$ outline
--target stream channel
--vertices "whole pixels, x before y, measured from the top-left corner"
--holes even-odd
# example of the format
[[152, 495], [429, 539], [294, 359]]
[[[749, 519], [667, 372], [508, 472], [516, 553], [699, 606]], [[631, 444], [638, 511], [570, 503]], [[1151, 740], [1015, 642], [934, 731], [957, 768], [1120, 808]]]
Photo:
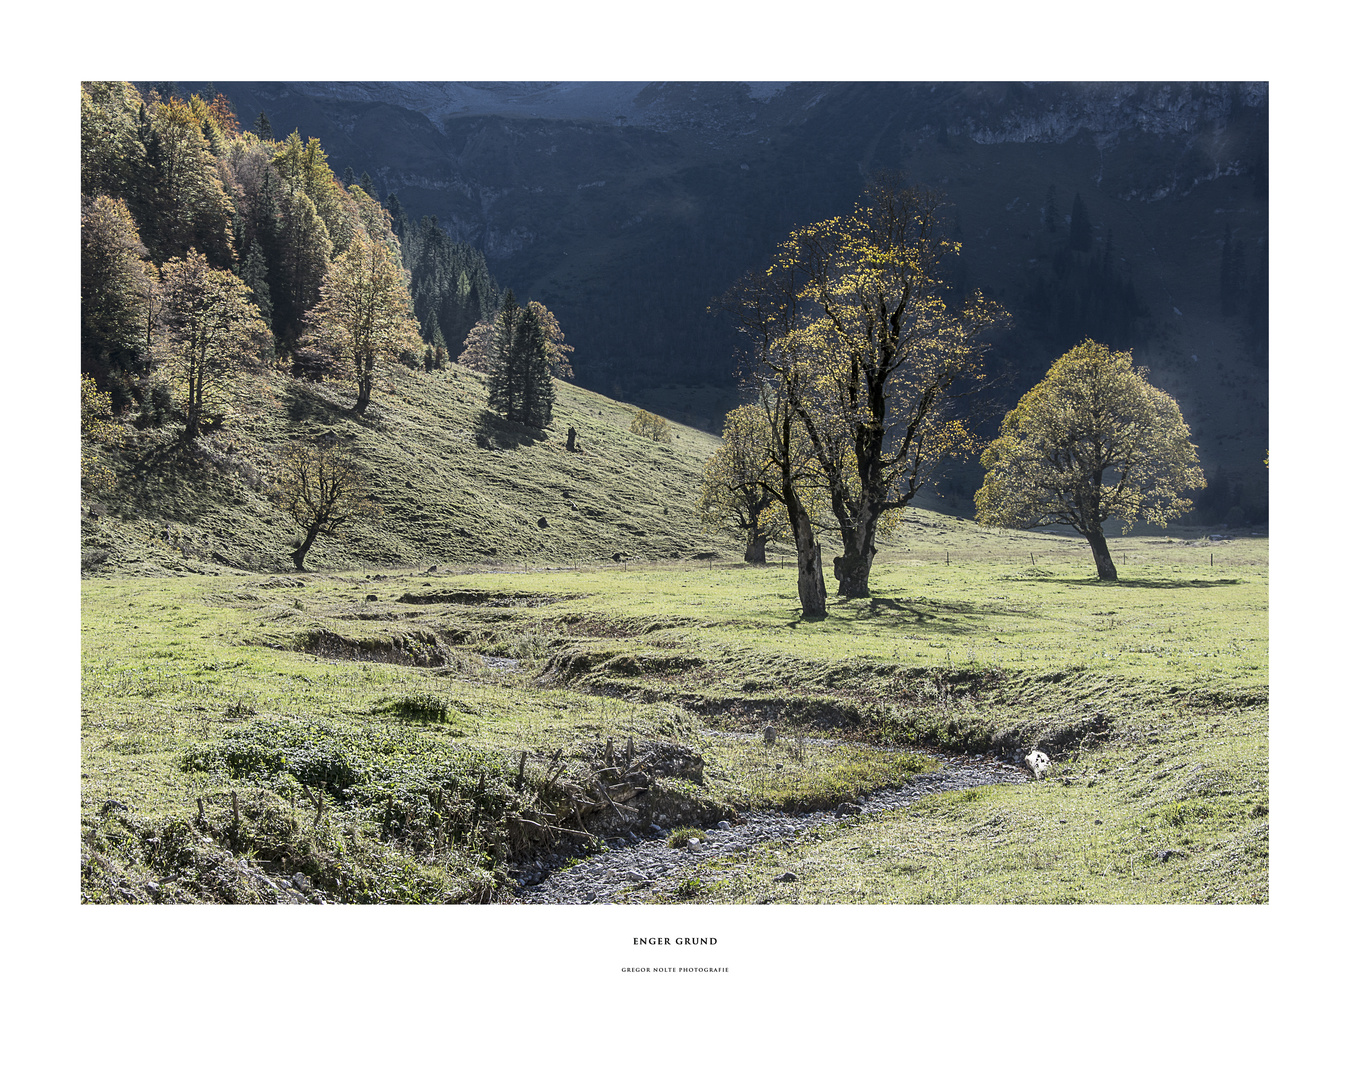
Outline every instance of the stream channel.
[[878, 789], [831, 809], [795, 813], [772, 810], [746, 812], [738, 825], [724, 820], [705, 830], [706, 838], [687, 847], [670, 848], [666, 829], [652, 837], [628, 836], [609, 839], [609, 849], [531, 882], [525, 876], [516, 901], [528, 904], [644, 903], [656, 892], [666, 893], [676, 883], [688, 879], [699, 867], [718, 858], [750, 850], [753, 846], [808, 833], [853, 817], [902, 809], [926, 795], [989, 785], [1027, 782], [1027, 773], [1015, 765], [991, 755], [946, 755], [923, 749], [924, 754], [942, 761], [942, 768], [913, 777], [902, 785]]

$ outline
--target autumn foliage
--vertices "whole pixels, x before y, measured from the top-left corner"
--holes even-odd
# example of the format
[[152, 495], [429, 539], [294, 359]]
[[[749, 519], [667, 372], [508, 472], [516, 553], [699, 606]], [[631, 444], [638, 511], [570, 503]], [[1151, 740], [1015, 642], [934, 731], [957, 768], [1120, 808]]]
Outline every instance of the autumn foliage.
[[1101, 580], [1116, 580], [1116, 569], [1108, 551], [1102, 527], [1111, 518], [1126, 527], [1143, 520], [1163, 527], [1192, 508], [1185, 492], [1206, 486], [1189, 430], [1174, 399], [1147, 382], [1147, 370], [1135, 367], [1131, 356], [1088, 339], [1057, 360], [1048, 373], [1004, 418], [999, 436], [982, 455], [987, 477], [974, 499], [981, 524], [1024, 528], [1055, 524], [1068, 525], [1088, 539]]

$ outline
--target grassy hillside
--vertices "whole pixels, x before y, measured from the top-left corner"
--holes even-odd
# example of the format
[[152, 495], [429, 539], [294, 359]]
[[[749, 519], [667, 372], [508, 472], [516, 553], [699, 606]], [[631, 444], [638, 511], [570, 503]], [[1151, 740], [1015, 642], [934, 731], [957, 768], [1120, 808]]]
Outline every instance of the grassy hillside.
[[[118, 479], [111, 494], [86, 500], [82, 522], [82, 559], [86, 572], [122, 574], [237, 570], [290, 570], [295, 524], [268, 500], [267, 490], [288, 441], [334, 436], [350, 447], [360, 462], [378, 515], [353, 522], [332, 538], [320, 538], [308, 557], [306, 569], [405, 566], [420, 563], [569, 565], [621, 555], [639, 559], [683, 559], [722, 547], [733, 555], [732, 539], [704, 536], [693, 512], [701, 470], [718, 441], [704, 432], [673, 423], [671, 443], [656, 443], [628, 431], [636, 409], [561, 382], [552, 424], [543, 434], [507, 423], [487, 410], [484, 378], [453, 364], [447, 371], [431, 373], [386, 367], [365, 418], [351, 413], [352, 393], [339, 385], [300, 383], [275, 373], [239, 376], [228, 390], [229, 412], [222, 427], [190, 446], [181, 442], [181, 427], [129, 431], [127, 444], [111, 457]], [[565, 449], [569, 425], [578, 431], [579, 454]]]
[[[992, 755], [1012, 763], [1037, 746], [1055, 761], [1050, 783], [922, 797], [912, 807], [708, 863], [697, 879], [660, 881], [628, 901], [1263, 902], [1268, 895], [1267, 540], [1252, 535], [1214, 544], [1196, 529], [1154, 530], [1111, 542], [1122, 580], [1098, 582], [1085, 543], [1073, 536], [995, 530], [916, 508], [881, 545], [868, 601], [831, 601], [827, 620], [801, 622], [790, 552], [773, 550], [767, 567], [745, 566], [732, 539], [704, 536], [692, 512], [701, 468], [717, 440], [678, 424], [668, 445], [631, 434], [633, 408], [564, 384], [547, 433], [512, 428], [486, 412], [483, 379], [455, 367], [447, 372], [386, 371], [367, 418], [352, 415], [348, 390], [265, 374], [237, 379], [223, 426], [191, 446], [172, 427], [132, 432], [114, 459], [118, 483], [107, 499], [86, 501], [83, 528], [81, 775], [82, 895], [87, 902], [509, 902], [520, 884], [608, 846], [742, 819], [756, 810], [826, 810], [937, 769], [935, 754]], [[268, 481], [289, 441], [332, 435], [352, 446], [380, 511], [313, 549], [303, 576], [288, 558], [294, 528], [267, 498]], [[577, 428], [581, 454], [564, 449], [567, 427]], [[776, 746], [757, 737], [769, 720], [780, 732]]]

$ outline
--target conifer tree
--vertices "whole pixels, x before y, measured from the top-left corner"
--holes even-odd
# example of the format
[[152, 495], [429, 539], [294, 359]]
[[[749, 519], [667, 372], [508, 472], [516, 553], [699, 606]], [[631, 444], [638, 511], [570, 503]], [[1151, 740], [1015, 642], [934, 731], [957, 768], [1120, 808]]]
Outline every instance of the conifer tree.
[[508, 420], [541, 429], [550, 424], [555, 396], [552, 379], [547, 336], [532, 303], [520, 308], [512, 292], [508, 290], [497, 320], [493, 353], [488, 372], [489, 406]]
[[516, 416], [511, 418], [534, 428], [543, 429], [550, 423], [555, 397], [548, 354], [548, 342], [532, 302], [522, 309], [512, 345], [512, 362], [519, 372], [519, 400]]
[[495, 322], [495, 332], [490, 343], [491, 351], [487, 366], [487, 386], [489, 407], [504, 416], [511, 417], [512, 405], [517, 400], [516, 372], [511, 362], [513, 342], [520, 310], [513, 291], [507, 290]]
[[254, 242], [249, 245], [248, 252], [240, 271], [240, 277], [252, 292], [252, 297], [262, 319], [271, 329], [272, 317], [272, 307], [267, 280], [267, 268], [260, 246]]

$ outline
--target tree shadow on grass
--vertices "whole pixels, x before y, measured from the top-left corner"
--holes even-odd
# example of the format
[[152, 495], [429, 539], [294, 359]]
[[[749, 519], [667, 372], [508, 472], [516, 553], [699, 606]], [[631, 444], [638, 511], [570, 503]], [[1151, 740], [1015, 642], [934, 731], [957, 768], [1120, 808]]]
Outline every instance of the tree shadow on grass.
[[1110, 588], [1186, 589], [1193, 588], [1206, 588], [1238, 585], [1242, 583], [1237, 579], [1224, 579], [1206, 580], [1144, 579], [1104, 581], [1097, 578], [1038, 580], [1027, 578], [1029, 582], [1035, 584], [1055, 584]]
[[794, 629], [803, 623], [810, 625], [831, 625], [846, 629], [855, 621], [878, 621], [883, 624], [899, 627], [919, 628], [937, 634], [960, 636], [983, 632], [986, 628], [981, 625], [967, 625], [946, 620], [956, 616], [1002, 614], [1002, 609], [994, 606], [963, 602], [929, 600], [925, 598], [894, 598], [874, 596], [863, 600], [836, 602], [836, 608], [843, 614], [852, 614], [852, 619], [822, 617], [809, 619], [799, 616], [786, 624]]
[[331, 425], [340, 420], [352, 422], [364, 428], [379, 430], [383, 429], [384, 422], [378, 400], [371, 403], [364, 415], [356, 413], [351, 404], [334, 401], [319, 391], [318, 387], [322, 384], [293, 381], [288, 389], [287, 415], [290, 422], [297, 424], [313, 421], [325, 425]]
[[291, 423], [302, 423], [314, 420], [324, 423], [330, 423], [339, 418], [349, 418], [354, 416], [350, 408], [339, 405], [317, 391], [317, 387], [296, 381], [292, 381], [288, 388], [287, 416]]
[[241, 469], [248, 464], [244, 459], [233, 459], [178, 432], [174, 435], [142, 441], [127, 448], [122, 454], [123, 467], [119, 471], [118, 483], [122, 498], [139, 513], [190, 523], [218, 506], [233, 477], [242, 474]]
[[480, 409], [475, 417], [474, 426], [474, 434], [479, 448], [494, 450], [512, 450], [524, 445], [533, 445], [548, 438], [545, 431], [508, 420], [487, 409]]

